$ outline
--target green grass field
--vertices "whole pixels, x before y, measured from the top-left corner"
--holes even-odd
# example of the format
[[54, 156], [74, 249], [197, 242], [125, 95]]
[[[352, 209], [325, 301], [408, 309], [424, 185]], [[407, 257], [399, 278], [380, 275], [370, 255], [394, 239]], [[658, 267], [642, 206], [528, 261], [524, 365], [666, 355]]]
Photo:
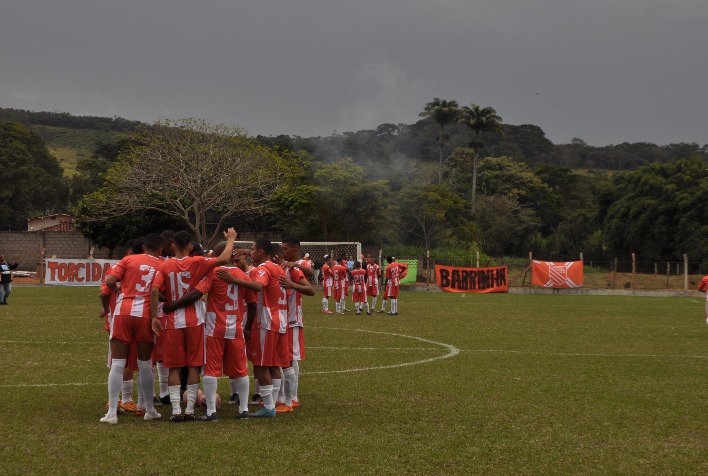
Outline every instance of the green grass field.
[[[669, 298], [402, 293], [398, 316], [325, 316], [319, 312], [320, 297], [306, 299], [307, 360], [301, 364], [300, 409], [272, 420], [236, 420], [234, 406], [222, 406], [219, 423], [146, 422], [126, 413], [115, 426], [98, 423], [107, 402], [105, 355], [108, 342], [98, 311], [97, 288], [16, 287], [7, 306], [0, 307], [0, 358], [2, 365], [0, 420], [0, 474], [110, 474], [550, 474], [708, 474], [708, 351], [708, 328], [703, 317], [705, 303], [699, 299]], [[221, 398], [228, 399], [228, 381], [219, 380]], [[162, 406], [163, 419], [170, 411]]]

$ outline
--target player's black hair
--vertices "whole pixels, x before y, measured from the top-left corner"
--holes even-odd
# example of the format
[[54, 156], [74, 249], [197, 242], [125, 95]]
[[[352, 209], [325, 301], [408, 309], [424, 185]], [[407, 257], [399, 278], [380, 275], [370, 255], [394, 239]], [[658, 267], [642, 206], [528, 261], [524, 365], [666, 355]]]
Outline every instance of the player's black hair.
[[173, 230], [169, 229], [161, 231], [161, 238], [162, 236], [163, 240], [167, 241], [170, 243], [174, 241], [175, 233]]
[[299, 247], [301, 245], [300, 241], [296, 238], [292, 236], [288, 236], [282, 240], [282, 243], [286, 243], [291, 245]]
[[192, 242], [192, 238], [190, 234], [186, 231], [181, 231], [176, 233], [174, 237], [174, 242], [176, 246], [180, 249], [184, 249], [188, 247]]
[[225, 250], [227, 243], [226, 241], [222, 241], [217, 243], [214, 247], [212, 251], [213, 256], [217, 257], [221, 255], [221, 253]]
[[283, 255], [282, 245], [276, 243], [272, 243], [271, 245], [271, 249], [270, 256], [278, 256], [282, 257]]
[[150, 233], [145, 236], [142, 246], [143, 249], [155, 252], [161, 251], [163, 243], [163, 239], [161, 235], [156, 233]]
[[394, 261], [394, 257], [392, 256], [390, 256], [386, 258], [387, 263], [392, 263]]
[[266, 255], [271, 256], [272, 254], [272, 245], [271, 241], [266, 238], [262, 237], [257, 239], [256, 239], [254, 243], [255, 248], [263, 251]]
[[132, 253], [135, 254], [142, 254], [143, 252], [143, 246], [145, 239], [143, 235], [132, 240]]
[[354, 266], [355, 269], [357, 269], [361, 268], [362, 264], [360, 261], [355, 261], [353, 266]]

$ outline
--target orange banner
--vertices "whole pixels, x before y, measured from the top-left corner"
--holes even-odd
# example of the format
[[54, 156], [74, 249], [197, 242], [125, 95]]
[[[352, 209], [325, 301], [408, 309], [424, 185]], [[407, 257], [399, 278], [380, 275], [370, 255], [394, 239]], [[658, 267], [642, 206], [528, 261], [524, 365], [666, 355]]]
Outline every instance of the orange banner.
[[583, 286], [583, 261], [559, 262], [549, 262], [532, 260], [532, 284], [538, 286], [549, 288], [557, 289], [578, 288]]
[[465, 268], [435, 265], [436, 283], [443, 291], [450, 292], [472, 292], [479, 293], [508, 292], [508, 271], [507, 267], [484, 268]]

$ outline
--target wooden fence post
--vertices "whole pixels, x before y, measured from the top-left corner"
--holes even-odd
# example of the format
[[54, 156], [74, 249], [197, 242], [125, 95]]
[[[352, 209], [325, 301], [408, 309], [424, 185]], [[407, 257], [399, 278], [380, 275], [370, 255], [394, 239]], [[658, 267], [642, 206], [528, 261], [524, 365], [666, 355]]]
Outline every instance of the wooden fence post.
[[687, 254], [683, 254], [684, 262], [684, 291], [688, 291], [688, 259]]

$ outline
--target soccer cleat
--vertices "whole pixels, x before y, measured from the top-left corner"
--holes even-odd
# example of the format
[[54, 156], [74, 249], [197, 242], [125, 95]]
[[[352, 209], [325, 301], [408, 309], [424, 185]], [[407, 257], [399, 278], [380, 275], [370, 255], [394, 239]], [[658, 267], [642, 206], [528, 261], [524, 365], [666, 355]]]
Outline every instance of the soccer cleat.
[[384, 313], [386, 312], [385, 309], [380, 309], [380, 310], [376, 312], [380, 313]]
[[337, 311], [336, 314], [343, 315], [344, 315], [344, 312], [342, 311]]
[[276, 412], [275, 408], [269, 410], [264, 407], [263, 407], [254, 413], [249, 413], [248, 416], [250, 418], [273, 418], [276, 416]]
[[135, 412], [137, 408], [137, 404], [133, 401], [132, 400], [124, 403], [123, 402], [119, 403], [119, 406], [126, 411], [133, 412]]
[[326, 314], [333, 314], [333, 311], [327, 310], [322, 311]]
[[187, 422], [191, 422], [196, 420], [195, 415], [192, 413], [185, 413], [184, 416], [184, 421]]
[[227, 403], [230, 405], [237, 405], [241, 402], [237, 393], [233, 393], [230, 398], [229, 402]]
[[371, 315], [371, 312], [369, 311], [366, 312], [367, 315]]
[[160, 400], [161, 404], [166, 405], [171, 405], [170, 397], [169, 394], [161, 397], [160, 396]]
[[398, 313], [396, 312], [389, 312], [386, 314], [391, 315], [398, 315]]
[[289, 413], [293, 412], [293, 411], [292, 407], [284, 403], [277, 402], [276, 405], [275, 410], [277, 414]]
[[240, 419], [247, 419], [249, 418], [249, 414], [248, 411], [245, 411], [238, 413], [237, 418]]
[[144, 408], [139, 408], [138, 406], [135, 411], [135, 416], [137, 417], [141, 417], [145, 415], [146, 411]]
[[252, 395], [251, 400], [251, 405], [261, 405], [263, 404], [263, 400], [260, 394], [255, 393], [255, 394]]
[[344, 307], [343, 312], [349, 312], [352, 310], [345, 308]]
[[210, 415], [204, 415], [201, 417], [200, 418], [201, 421], [210, 422], [218, 422], [218, 417], [216, 412], [215, 412]]
[[181, 414], [174, 414], [170, 417], [170, 421], [173, 422], [184, 422], [184, 416]]
[[154, 406], [158, 406], [162, 405], [162, 402], [158, 396], [154, 396], [153, 399], [153, 404]]
[[293, 400], [291, 406], [293, 409], [296, 408], [300, 407], [300, 404], [298, 400]]
[[112, 415], [107, 414], [99, 420], [100, 422], [104, 423], [113, 424], [117, 424], [118, 422], [117, 414]]
[[[161, 414], [157, 412], [157, 411], [153, 409], [154, 410], [144, 412], [143, 418], [145, 421], [149, 421], [159, 419], [161, 418]], [[137, 413], [136, 411], [136, 415], [137, 417]]]

